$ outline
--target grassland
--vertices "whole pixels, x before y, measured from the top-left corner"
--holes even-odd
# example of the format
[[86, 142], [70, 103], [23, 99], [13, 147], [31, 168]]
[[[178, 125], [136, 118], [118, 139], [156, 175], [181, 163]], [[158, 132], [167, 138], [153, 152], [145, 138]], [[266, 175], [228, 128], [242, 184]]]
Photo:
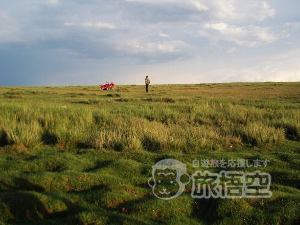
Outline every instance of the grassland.
[[[143, 86], [120, 86], [114, 91], [99, 91], [97, 86], [41, 87], [0, 87], [0, 220], [5, 224], [300, 224], [300, 83], [260, 83], [205, 84], [193, 85], [156, 85], [150, 87], [150, 93], [146, 94]], [[272, 178], [271, 190], [273, 194], [270, 199], [193, 199], [190, 195], [190, 183], [186, 188], [186, 192], [178, 198], [167, 201], [156, 199], [147, 183], [151, 175], [151, 166], [163, 158], [173, 158], [186, 163], [189, 175], [200, 169], [192, 166], [193, 159], [214, 159], [269, 159], [270, 163], [257, 169], [271, 174]], [[241, 168], [246, 172], [253, 172], [256, 168]], [[210, 172], [218, 172], [221, 168], [210, 168]]]

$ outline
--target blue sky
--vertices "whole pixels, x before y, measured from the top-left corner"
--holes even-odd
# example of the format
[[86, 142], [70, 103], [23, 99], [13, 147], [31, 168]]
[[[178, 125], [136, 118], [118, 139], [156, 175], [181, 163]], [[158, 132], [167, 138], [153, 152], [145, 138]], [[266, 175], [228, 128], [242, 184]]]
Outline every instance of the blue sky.
[[152, 84], [176, 83], [237, 82], [294, 81], [300, 81], [300, 0], [294, 0], [166, 0], [19, 0], [1, 0], [0, 5], [0, 86], [95, 85], [111, 80], [118, 84], [143, 84], [146, 74], [150, 77]]

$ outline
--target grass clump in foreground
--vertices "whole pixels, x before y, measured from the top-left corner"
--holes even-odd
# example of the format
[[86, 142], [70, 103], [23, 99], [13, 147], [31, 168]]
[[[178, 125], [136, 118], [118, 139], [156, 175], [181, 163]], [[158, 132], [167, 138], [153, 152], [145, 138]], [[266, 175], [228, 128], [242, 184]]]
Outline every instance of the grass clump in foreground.
[[[262, 83], [252, 84], [234, 83], [229, 84], [173, 85], [151, 86], [150, 93], [144, 94], [144, 86], [122, 86], [111, 92], [99, 91], [96, 86], [78, 87], [15, 88], [0, 88], [0, 221], [7, 224], [131, 224], [298, 224], [300, 220], [300, 187], [299, 178], [300, 162], [299, 152], [300, 130], [300, 83]], [[270, 173], [272, 177], [271, 190], [273, 194], [270, 199], [194, 199], [190, 196], [192, 186], [188, 184], [184, 193], [178, 198], [167, 201], [156, 199], [147, 183], [151, 175], [152, 166], [158, 161], [165, 158], [174, 158], [186, 164], [189, 175], [200, 169], [219, 173], [220, 167], [196, 168], [192, 165], [193, 160], [215, 159], [222, 160], [238, 159], [261, 160], [268, 159], [271, 163], [266, 167], [237, 168], [238, 171], [251, 172], [258, 170]]]

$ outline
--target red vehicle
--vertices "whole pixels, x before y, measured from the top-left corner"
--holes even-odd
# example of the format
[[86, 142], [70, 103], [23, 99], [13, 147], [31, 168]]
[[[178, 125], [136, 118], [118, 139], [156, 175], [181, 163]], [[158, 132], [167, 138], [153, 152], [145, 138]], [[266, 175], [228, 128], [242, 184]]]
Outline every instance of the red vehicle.
[[115, 85], [113, 82], [109, 83], [107, 82], [105, 85], [101, 84], [100, 86], [100, 90], [110, 90], [114, 89]]

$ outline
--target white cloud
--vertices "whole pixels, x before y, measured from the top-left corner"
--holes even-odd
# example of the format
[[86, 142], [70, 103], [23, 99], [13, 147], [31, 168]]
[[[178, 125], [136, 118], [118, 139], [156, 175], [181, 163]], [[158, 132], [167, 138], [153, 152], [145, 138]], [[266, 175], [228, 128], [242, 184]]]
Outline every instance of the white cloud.
[[108, 23], [98, 22], [94, 23], [88, 22], [84, 22], [86, 23], [81, 23], [80, 26], [87, 27], [101, 28], [114, 29], [116, 28], [115, 25]]
[[124, 1], [131, 2], [151, 2], [151, 0], [126, 0]]
[[203, 25], [203, 30], [200, 30], [199, 35], [202, 36], [207, 37], [213, 41], [224, 40], [224, 41], [233, 42], [240, 45], [251, 47], [258, 46], [274, 42], [276, 40], [276, 36], [268, 31], [271, 29], [268, 27], [261, 27], [252, 25], [244, 27], [239, 27], [231, 25], [224, 23], [207, 23]]
[[[259, 0], [244, 0], [240, 1], [234, 0], [190, 0], [186, 1], [178, 0], [126, 0], [126, 2], [136, 2], [141, 3], [135, 6], [140, 10], [135, 15], [139, 17], [140, 21], [145, 21], [142, 19], [146, 19], [146, 22], [156, 21], [162, 22], [167, 21], [167, 22], [180, 20], [187, 23], [199, 22], [200, 17], [208, 22], [210, 21], [227, 22], [233, 22], [237, 24], [247, 23], [248, 24], [253, 24], [254, 22], [263, 21], [268, 18], [272, 18], [276, 15], [276, 10], [270, 6], [267, 2]], [[142, 12], [149, 12], [146, 14], [140, 13]], [[198, 14], [200, 10], [201, 14]], [[171, 15], [173, 19], [171, 21]], [[129, 3], [128, 7], [130, 7]]]
[[264, 2], [254, 4], [253, 7], [254, 5], [252, 12], [248, 14], [250, 18], [245, 17], [247, 18], [245, 19], [251, 19], [259, 21], [263, 21], [267, 18], [269, 17], [272, 18], [275, 16], [276, 12], [277, 11], [265, 2], [263, 1]]
[[176, 53], [180, 52], [185, 48], [188, 46], [183, 42], [178, 40], [171, 41], [153, 42], [144, 39], [140, 39], [135, 41], [127, 43], [127, 49], [128, 51], [136, 54], [139, 53]]
[[136, 53], [145, 52], [151, 53], [153, 52], [170, 53], [177, 51], [174, 45], [171, 43], [164, 42], [156, 43], [148, 41], [149, 42], [144, 42], [139, 40], [128, 44], [128, 47], [132, 49], [132, 51]]
[[267, 16], [270, 17], [274, 17], [274, 16], [276, 12], [276, 10], [272, 8], [265, 2], [263, 2], [262, 5], [262, 9], [263, 9], [266, 16], [267, 18]]
[[72, 22], [66, 22], [65, 21], [64, 26], [78, 26], [90, 28], [95, 28], [102, 29], [100, 28], [112, 29], [116, 29], [116, 26], [112, 24], [108, 23], [98, 22], [93, 23], [91, 22], [87, 22], [76, 24]]
[[169, 35], [162, 33], [160, 33], [159, 36], [162, 37], [167, 37], [165, 38], [169, 37]]
[[7, 12], [1, 12], [0, 10], [0, 28], [1, 26], [0, 33], [0, 43], [12, 42], [22, 42], [22, 38], [20, 36], [20, 30], [18, 22], [13, 18], [6, 13]]
[[205, 5], [203, 4], [198, 1], [194, 1], [196, 0], [192, 1], [191, 0], [191, 4], [195, 7], [196, 7], [197, 10], [202, 11], [207, 11], [210, 9]]
[[296, 29], [300, 28], [300, 22], [289, 22], [291, 23], [287, 23], [283, 26], [290, 28]]
[[148, 3], [154, 4], [167, 3], [173, 3], [182, 1], [180, 0], [125, 0], [125, 1], [129, 2], [133, 2]]
[[[220, 82], [264, 82], [268, 81], [279, 82], [300, 81], [300, 48], [298, 49], [288, 50], [271, 55], [268, 55], [268, 57], [257, 55], [257, 57], [250, 60], [256, 61], [250, 67], [248, 63], [243, 63], [239, 62], [240, 58], [236, 58], [234, 63], [230, 63], [222, 66], [217, 66], [214, 68], [210, 68], [206, 70], [207, 77], [206, 82], [215, 82], [216, 79]], [[222, 74], [222, 77], [219, 75]]]
[[46, 0], [48, 3], [53, 4], [58, 4], [59, 2], [59, 0]]
[[64, 26], [74, 26], [76, 24], [73, 23], [68, 22], [64, 23]]
[[210, 18], [220, 19], [224, 22], [229, 21], [233, 21], [237, 23], [244, 22], [248, 22], [263, 21], [269, 17], [273, 18], [277, 11], [269, 5], [264, 1], [254, 0], [245, 0], [241, 1], [231, 0], [206, 0], [207, 4], [210, 9]]
[[271, 59], [277, 63], [286, 63], [294, 61], [298, 66], [300, 69], [300, 64], [298, 63], [300, 60], [300, 48], [296, 49], [290, 50], [288, 50], [276, 55], [272, 56]]
[[236, 53], [237, 51], [237, 49], [236, 48], [232, 48], [228, 50], [227, 53], [232, 54], [232, 53]]
[[221, 19], [232, 20], [236, 19], [240, 16], [234, 11], [236, 10], [234, 4], [234, 0], [223, 0], [221, 1], [215, 0], [211, 2], [216, 9], [214, 13], [215, 14], [217, 18]]
[[271, 17], [275, 17], [274, 16], [276, 12], [276, 10], [272, 8], [270, 8], [272, 7], [267, 4], [269, 3], [263, 2], [262, 5], [262, 7], [265, 11], [267, 16]]

